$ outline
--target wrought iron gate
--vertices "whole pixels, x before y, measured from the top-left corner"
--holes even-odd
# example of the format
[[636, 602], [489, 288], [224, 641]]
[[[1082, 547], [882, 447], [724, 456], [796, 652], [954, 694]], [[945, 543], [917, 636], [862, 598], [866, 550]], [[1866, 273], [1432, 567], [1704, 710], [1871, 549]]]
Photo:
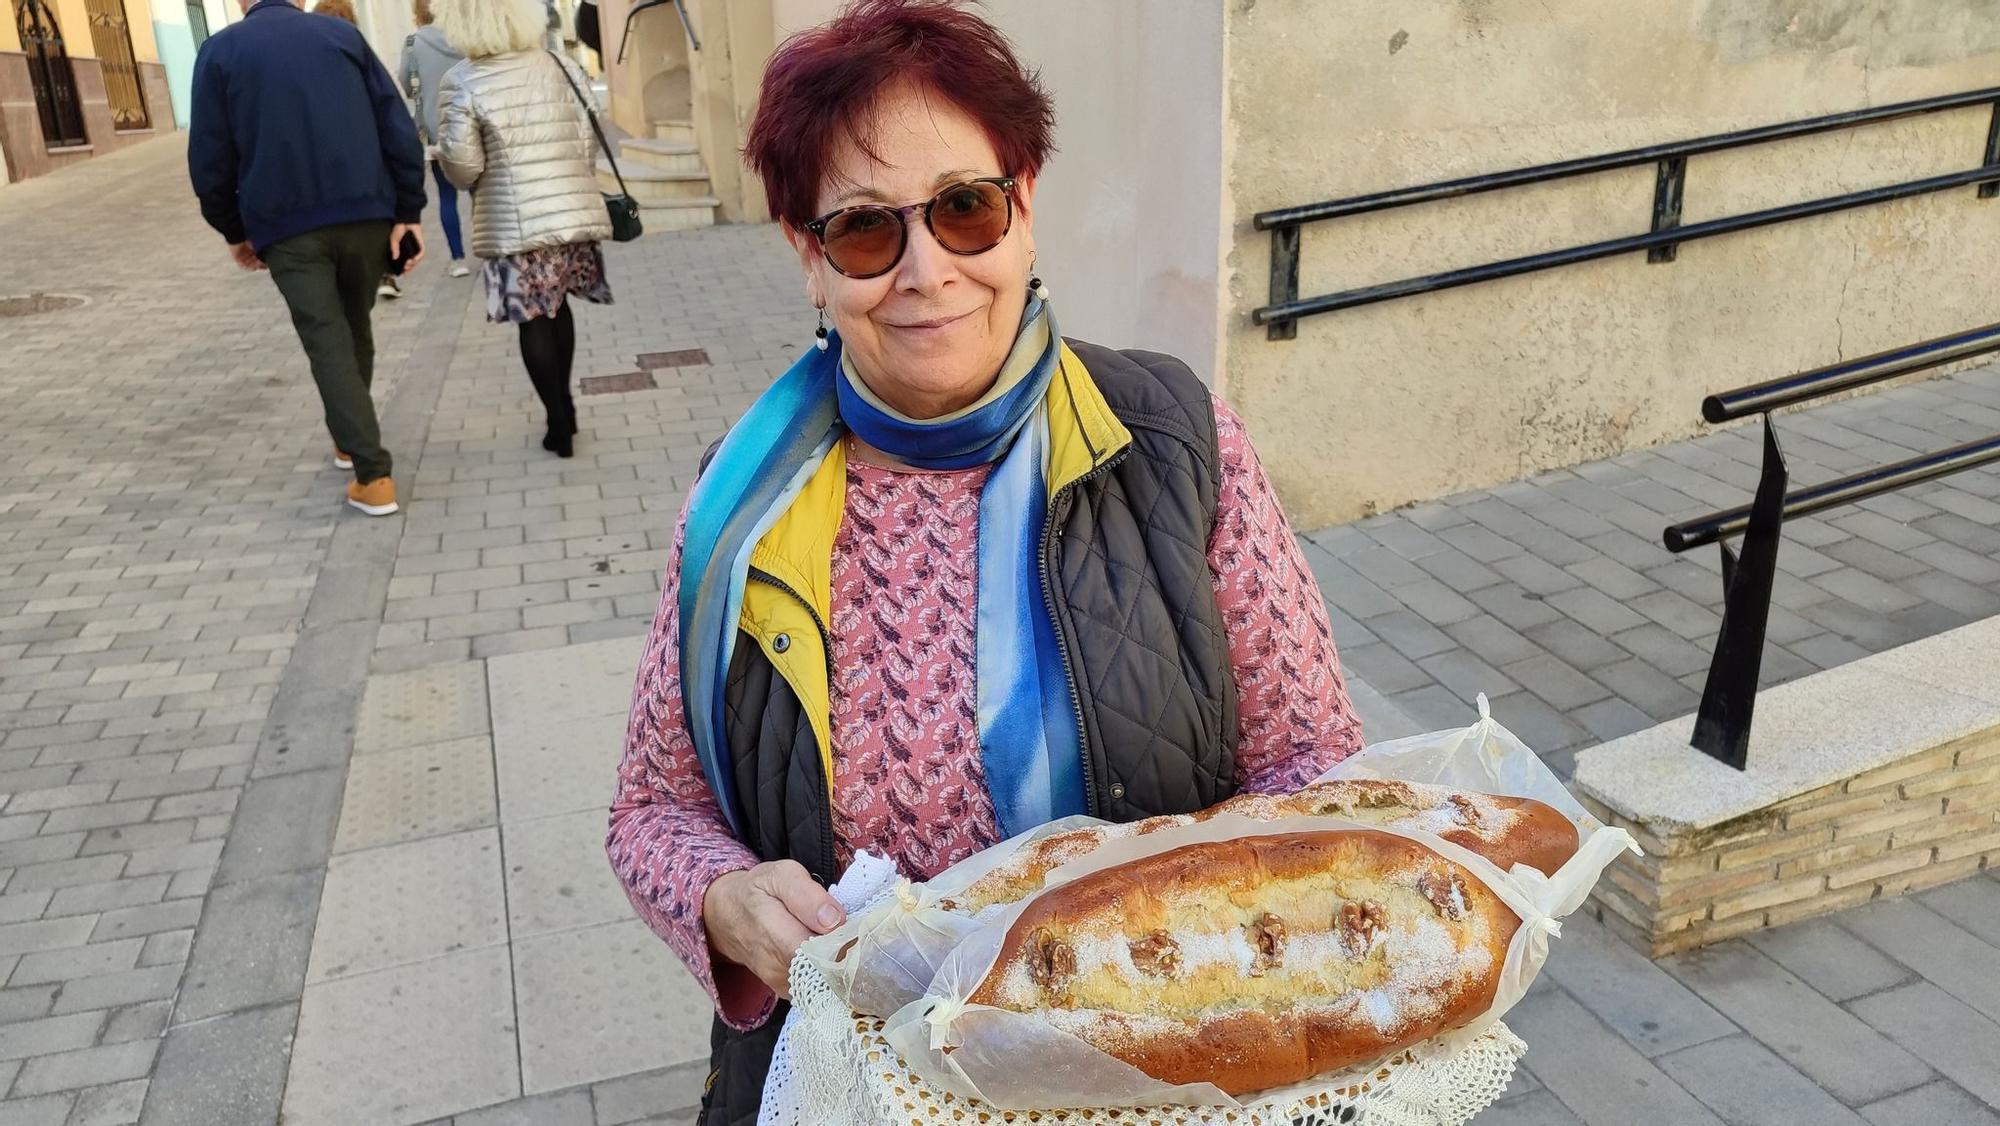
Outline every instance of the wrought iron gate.
[[115, 129], [146, 129], [150, 123], [143, 92], [141, 76], [132, 46], [123, 0], [86, 0], [93, 42], [102, 68], [104, 82]]
[[45, 0], [15, 0], [17, 25], [26, 59], [45, 144], [50, 149], [88, 143], [82, 113], [81, 101], [59, 26]]

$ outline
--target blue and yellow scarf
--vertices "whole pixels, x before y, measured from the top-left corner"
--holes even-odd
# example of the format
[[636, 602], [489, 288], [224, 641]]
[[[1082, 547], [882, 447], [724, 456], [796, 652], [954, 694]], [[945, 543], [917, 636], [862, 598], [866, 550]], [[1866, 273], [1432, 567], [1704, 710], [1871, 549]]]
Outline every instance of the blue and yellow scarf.
[[955, 469], [995, 464], [981, 495], [977, 544], [976, 699], [982, 766], [1001, 829], [1007, 835], [1086, 809], [1079, 722], [1041, 583], [1039, 544], [1047, 507], [1050, 439], [1047, 394], [1062, 362], [1062, 342], [1047, 304], [1031, 296], [1016, 339], [993, 387], [978, 401], [941, 419], [917, 420], [900, 414], [869, 391], [845, 360], [837, 333], [826, 351], [808, 350], [749, 410], [727, 435], [689, 501], [678, 595], [683, 691], [688, 723], [706, 779], [734, 833], [743, 836], [725, 725], [724, 692], [754, 546], [785, 512], [847, 431], [918, 469]]

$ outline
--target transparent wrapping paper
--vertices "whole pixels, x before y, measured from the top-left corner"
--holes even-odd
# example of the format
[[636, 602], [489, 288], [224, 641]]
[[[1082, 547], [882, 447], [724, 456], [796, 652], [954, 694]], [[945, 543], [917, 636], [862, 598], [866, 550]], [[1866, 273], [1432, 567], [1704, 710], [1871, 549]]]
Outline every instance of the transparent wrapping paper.
[[1375, 744], [1335, 765], [1315, 782], [1342, 779], [1381, 779], [1438, 785], [1458, 790], [1536, 799], [1570, 818], [1578, 831], [1579, 851], [1556, 873], [1549, 876], [1518, 864], [1511, 874], [1545, 912], [1561, 919], [1581, 906], [1602, 871], [1620, 851], [1642, 852], [1626, 831], [1608, 827], [1592, 816], [1530, 748], [1492, 717], [1486, 695], [1477, 696], [1478, 720], [1472, 725]]
[[[801, 949], [794, 973], [810, 962], [813, 984], [842, 1002], [800, 1033], [799, 1068], [871, 1068], [878, 1082], [850, 1075], [841, 1081], [855, 1100], [913, 1098], [962, 1100], [969, 1108], [1064, 1112], [1061, 1120], [1094, 1121], [1102, 1108], [1157, 1107], [1148, 1118], [1162, 1122], [1193, 1122], [1247, 1113], [1246, 1122], [1354, 1121], [1325, 1109], [1355, 1106], [1358, 1091], [1401, 1110], [1370, 1106], [1367, 1122], [1462, 1123], [1503, 1089], [1520, 1044], [1498, 1021], [1532, 984], [1564, 916], [1582, 903], [1606, 865], [1632, 843], [1630, 835], [1592, 819], [1529, 748], [1491, 718], [1483, 696], [1474, 725], [1375, 745], [1342, 762], [1321, 779], [1370, 778], [1436, 784], [1457, 790], [1534, 798], [1565, 814], [1578, 829], [1578, 852], [1553, 875], [1520, 864], [1507, 873], [1472, 851], [1422, 831], [1324, 816], [1258, 820], [1231, 814], [1140, 835], [1115, 838], [1050, 873], [1039, 895], [1092, 872], [1194, 843], [1337, 829], [1365, 829], [1405, 837], [1449, 859], [1486, 885], [1522, 920], [1507, 949], [1493, 1004], [1470, 1021], [1382, 1060], [1286, 1088], [1232, 1098], [1210, 1083], [1169, 1085], [1030, 1014], [967, 1003], [998, 957], [1009, 927], [1037, 896], [965, 916], [936, 907], [1043, 836], [1101, 822], [1077, 817], [1010, 840], [920, 886], [902, 886], [889, 902]], [[1455, 1097], [1389, 1100], [1388, 1073], [1411, 1077], [1404, 1089], [1437, 1092], [1457, 1074], [1469, 1085]], [[906, 1000], [879, 1029], [847, 1010], [879, 1014], [898, 997]], [[854, 1055], [856, 1043], [880, 1045]], [[1498, 1084], [1483, 1081], [1498, 1068]]]
[[[1058, 1028], [1038, 1013], [1021, 1013], [967, 1001], [993, 967], [1012, 923], [1037, 899], [1084, 875], [1188, 845], [1333, 830], [1362, 830], [1398, 836], [1416, 842], [1460, 866], [1489, 887], [1520, 919], [1499, 974], [1494, 1003], [1464, 1026], [1426, 1040], [1424, 1052], [1450, 1054], [1477, 1038], [1524, 994], [1548, 953], [1548, 940], [1560, 928], [1526, 887], [1477, 854], [1427, 833], [1330, 817], [1299, 817], [1265, 821], [1226, 814], [1198, 823], [1113, 841], [1053, 872], [1043, 891], [985, 920], [944, 960], [925, 995], [891, 1016], [883, 1034], [914, 1072], [941, 1089], [1004, 1109], [1025, 1110], [1190, 1105], [1240, 1107], [1243, 1103], [1209, 1083], [1170, 1085]], [[1367, 1065], [1256, 1096], [1263, 1100], [1293, 1099], [1362, 1081], [1380, 1065], [1372, 1060]], [[1583, 871], [1564, 866], [1572, 878], [1583, 878]]]
[[807, 941], [798, 952], [815, 965], [830, 990], [857, 1013], [886, 1017], [924, 994], [945, 958], [999, 908], [978, 915], [951, 911], [938, 906], [1014, 857], [1021, 848], [1062, 832], [1109, 824], [1096, 818], [1073, 815], [1007, 839], [958, 863], [922, 885], [902, 880], [891, 893], [832, 931]]
[[801, 957], [793, 967], [794, 1018], [798, 1023], [800, 1048], [790, 1059], [775, 1061], [768, 1083], [796, 1088], [795, 1109], [788, 1115], [770, 1115], [768, 1102], [759, 1126], [998, 1126], [1034, 1122], [1084, 1126], [1464, 1126], [1502, 1094], [1526, 1045], [1500, 1022], [1458, 1052], [1407, 1051], [1392, 1056], [1361, 1080], [1343, 1087], [1327, 1087], [1298, 1097], [1248, 1099], [1239, 1106], [1157, 1106], [1144, 1109], [1070, 1109], [1055, 1111], [1002, 1111], [938, 1088], [912, 1072], [882, 1036], [882, 1019], [855, 1015], [833, 995], [813, 965]]

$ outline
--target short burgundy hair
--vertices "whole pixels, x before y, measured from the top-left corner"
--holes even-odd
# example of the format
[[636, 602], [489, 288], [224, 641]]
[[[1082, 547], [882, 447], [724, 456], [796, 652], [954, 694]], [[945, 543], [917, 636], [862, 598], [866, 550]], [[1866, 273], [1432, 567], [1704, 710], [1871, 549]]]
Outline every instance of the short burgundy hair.
[[797, 229], [817, 216], [817, 199], [840, 131], [873, 155], [859, 122], [883, 90], [893, 83], [910, 82], [953, 103], [985, 129], [1006, 176], [1034, 177], [1053, 150], [1054, 110], [1037, 73], [1024, 67], [998, 29], [952, 0], [855, 0], [830, 22], [789, 37], [773, 54], [765, 69], [758, 107], [745, 144], [745, 160], [763, 179], [771, 214]]

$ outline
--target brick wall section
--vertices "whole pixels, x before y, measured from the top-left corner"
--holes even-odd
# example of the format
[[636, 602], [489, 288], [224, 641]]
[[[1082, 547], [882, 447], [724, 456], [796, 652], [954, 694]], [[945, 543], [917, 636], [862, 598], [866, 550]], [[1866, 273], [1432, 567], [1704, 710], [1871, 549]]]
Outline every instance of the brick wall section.
[[1992, 729], [1808, 792], [1711, 829], [1664, 836], [1621, 816], [1586, 794], [1580, 797], [1593, 814], [1634, 834], [1647, 856], [1620, 856], [1593, 892], [1593, 913], [1654, 957], [1953, 881], [2000, 863], [2000, 729]]

